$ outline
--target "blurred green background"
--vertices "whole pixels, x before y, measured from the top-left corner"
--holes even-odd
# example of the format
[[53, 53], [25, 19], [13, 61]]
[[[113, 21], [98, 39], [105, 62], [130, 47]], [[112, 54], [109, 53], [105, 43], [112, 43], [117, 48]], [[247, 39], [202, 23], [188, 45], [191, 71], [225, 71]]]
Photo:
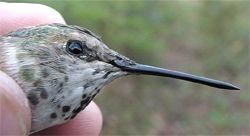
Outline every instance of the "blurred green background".
[[174, 135], [193, 134], [226, 135], [250, 135], [250, 124], [249, 63], [249, 23], [250, 5], [249, 1], [203, 1], [199, 0], [191, 1], [79, 1], [34, 1], [20, 0], [17, 2], [26, 2], [41, 3], [52, 7], [61, 13], [68, 24], [77, 25], [88, 28], [100, 36], [109, 47], [139, 62], [177, 70], [222, 80], [234, 83], [240, 87], [241, 91], [230, 91], [220, 90], [196, 84], [181, 81], [158, 77], [144, 76], [131, 76], [119, 79], [113, 82], [102, 90], [95, 100], [102, 110], [104, 119], [101, 135], [165, 135], [169, 134]]

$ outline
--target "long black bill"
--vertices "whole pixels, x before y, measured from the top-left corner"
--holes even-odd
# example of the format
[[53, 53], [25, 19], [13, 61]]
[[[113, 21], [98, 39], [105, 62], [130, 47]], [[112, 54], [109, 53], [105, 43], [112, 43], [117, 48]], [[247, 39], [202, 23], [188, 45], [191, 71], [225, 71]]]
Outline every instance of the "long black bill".
[[144, 74], [148, 75], [152, 75], [168, 77], [184, 80], [202, 84], [209, 86], [218, 88], [222, 89], [235, 90], [241, 90], [236, 86], [232, 85], [232, 84], [216, 80], [198, 76], [193, 75], [181, 72], [165, 69], [151, 66], [140, 64], [137, 63], [133, 65], [124, 65], [124, 63], [118, 60], [119, 61], [114, 61], [113, 64], [118, 67], [124, 71], [132, 73]]

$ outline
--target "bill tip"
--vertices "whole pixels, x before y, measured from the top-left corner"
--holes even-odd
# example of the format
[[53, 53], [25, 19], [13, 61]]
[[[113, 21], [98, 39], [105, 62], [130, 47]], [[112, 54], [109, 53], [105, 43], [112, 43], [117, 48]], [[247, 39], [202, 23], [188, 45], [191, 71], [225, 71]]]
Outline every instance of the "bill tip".
[[234, 90], [240, 90], [240, 88], [236, 86], [234, 86]]
[[235, 90], [240, 90], [240, 88], [231, 84], [230, 84], [224, 89]]

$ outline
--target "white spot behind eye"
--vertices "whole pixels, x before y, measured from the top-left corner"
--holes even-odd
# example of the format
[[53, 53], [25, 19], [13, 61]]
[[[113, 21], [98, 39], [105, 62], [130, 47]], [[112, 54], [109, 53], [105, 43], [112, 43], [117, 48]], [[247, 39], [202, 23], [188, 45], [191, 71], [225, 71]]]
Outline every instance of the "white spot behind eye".
[[84, 59], [88, 57], [86, 56], [81, 55], [81, 56], [78, 57], [82, 59]]

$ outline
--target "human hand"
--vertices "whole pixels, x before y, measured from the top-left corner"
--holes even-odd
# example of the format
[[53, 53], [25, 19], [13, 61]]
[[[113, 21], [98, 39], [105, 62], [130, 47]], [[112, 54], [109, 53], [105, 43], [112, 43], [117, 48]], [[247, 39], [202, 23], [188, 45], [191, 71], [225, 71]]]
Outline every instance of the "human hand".
[[[30, 130], [31, 124], [31, 118], [30, 109], [28, 105], [28, 101], [25, 95], [22, 90], [13, 79], [6, 74], [0, 70], [0, 131], [0, 135], [28, 135]], [[58, 23], [65, 23], [64, 19], [61, 16], [58, 12], [53, 9], [46, 6], [37, 4], [7, 3], [0, 2], [0, 35], [4, 34], [22, 27], [31, 26], [39, 24]], [[85, 109], [85, 110], [78, 114], [78, 116], [74, 119], [65, 124], [46, 129], [39, 132], [33, 134], [35, 135], [97, 135], [100, 133], [102, 125], [102, 117], [101, 112], [95, 103], [91, 102]]]

